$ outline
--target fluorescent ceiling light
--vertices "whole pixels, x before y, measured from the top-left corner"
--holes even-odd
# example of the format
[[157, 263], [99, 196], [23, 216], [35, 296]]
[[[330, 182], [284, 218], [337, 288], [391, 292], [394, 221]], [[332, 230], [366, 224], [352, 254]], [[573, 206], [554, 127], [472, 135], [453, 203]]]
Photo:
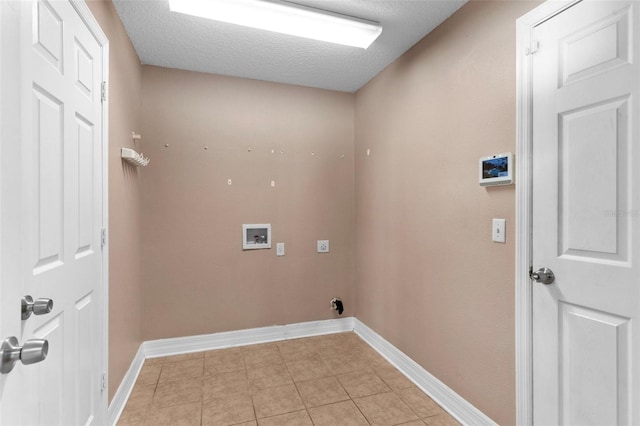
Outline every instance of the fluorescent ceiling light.
[[366, 49], [372, 44], [382, 31], [382, 27], [377, 23], [282, 1], [272, 0], [169, 0], [171, 11], [239, 25], [245, 26], [302, 37]]

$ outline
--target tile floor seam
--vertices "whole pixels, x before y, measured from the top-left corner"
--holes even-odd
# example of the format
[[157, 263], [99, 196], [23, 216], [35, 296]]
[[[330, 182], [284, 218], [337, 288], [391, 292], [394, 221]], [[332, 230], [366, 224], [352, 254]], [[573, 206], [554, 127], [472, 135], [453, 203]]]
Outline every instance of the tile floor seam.
[[401, 396], [397, 393], [396, 394], [400, 399], [403, 403], [404, 402], [407, 407], [415, 414], [418, 419], [423, 420], [423, 418], [415, 409], [410, 406], [408, 402], [404, 401]]
[[371, 421], [369, 419], [354, 400], [352, 399], [350, 399], [356, 408], [367, 422], [370, 425], [372, 425]]
[[[284, 357], [282, 357], [282, 353], [280, 349], [281, 348], [278, 348], [281, 356], [283, 359], [284, 364], [287, 371], [291, 377], [294, 384], [295, 386], [296, 382], [296, 381], [291, 370], [289, 366], [289, 363], [284, 360]], [[296, 387], [297, 389], [297, 386]]]
[[[256, 424], [257, 426], [258, 422], [258, 416], [254, 398], [254, 393], [250, 381], [249, 384], [249, 389], [252, 405], [253, 413]], [[243, 365], [245, 365], [245, 372], [246, 370], [246, 366], [244, 363], [244, 359], [243, 361]]]
[[308, 410], [308, 407], [306, 403], [304, 398], [303, 398], [301, 393], [296, 382], [294, 381], [293, 380], [293, 384], [296, 389], [297, 392], [299, 397], [303, 404], [305, 408], [305, 410]]
[[251, 395], [251, 397], [253, 413], [256, 424], [257, 426], [258, 420], [257, 415], [257, 411], [255, 405], [253, 397], [253, 395]]
[[353, 404], [363, 417], [367, 422], [369, 425], [373, 425], [372, 424], [370, 420], [365, 414], [360, 407], [353, 398], [351, 400]]

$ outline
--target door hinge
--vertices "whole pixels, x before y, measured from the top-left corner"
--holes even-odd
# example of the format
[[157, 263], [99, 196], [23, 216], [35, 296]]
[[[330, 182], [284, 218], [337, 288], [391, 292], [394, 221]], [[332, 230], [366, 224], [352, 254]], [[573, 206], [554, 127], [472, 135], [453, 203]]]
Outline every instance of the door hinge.
[[101, 102], [105, 102], [107, 98], [106, 88], [107, 84], [104, 80], [101, 84]]
[[107, 373], [105, 372], [103, 372], [101, 376], [101, 391], [105, 391], [107, 387]]
[[539, 41], [533, 41], [531, 44], [531, 46], [526, 48], [525, 50], [525, 54], [526, 56], [534, 54], [539, 51], [540, 45]]
[[107, 233], [106, 228], [102, 228], [101, 231], [101, 248], [105, 247], [107, 243]]

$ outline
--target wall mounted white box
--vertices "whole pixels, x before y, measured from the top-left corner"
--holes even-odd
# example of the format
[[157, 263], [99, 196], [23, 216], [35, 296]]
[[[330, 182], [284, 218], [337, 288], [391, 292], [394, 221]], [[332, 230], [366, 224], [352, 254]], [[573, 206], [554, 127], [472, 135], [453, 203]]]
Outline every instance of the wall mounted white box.
[[242, 238], [243, 246], [243, 250], [262, 249], [271, 249], [271, 224], [242, 224], [243, 234]]

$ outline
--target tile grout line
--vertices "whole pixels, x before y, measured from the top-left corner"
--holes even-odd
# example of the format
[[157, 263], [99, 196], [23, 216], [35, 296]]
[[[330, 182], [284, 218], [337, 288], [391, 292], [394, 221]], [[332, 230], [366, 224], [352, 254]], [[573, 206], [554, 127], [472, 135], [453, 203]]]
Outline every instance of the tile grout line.
[[[250, 395], [252, 403], [253, 413], [254, 411], [254, 417], [256, 424], [257, 426], [258, 424], [258, 419], [257, 412], [254, 399], [254, 394], [252, 388], [251, 381], [249, 380], [248, 373], [246, 373], [249, 387]], [[244, 367], [244, 371], [246, 372], [247, 370], [246, 361], [245, 363], [244, 357], [241, 353], [240, 355], [241, 359], [242, 359], [242, 363]]]

